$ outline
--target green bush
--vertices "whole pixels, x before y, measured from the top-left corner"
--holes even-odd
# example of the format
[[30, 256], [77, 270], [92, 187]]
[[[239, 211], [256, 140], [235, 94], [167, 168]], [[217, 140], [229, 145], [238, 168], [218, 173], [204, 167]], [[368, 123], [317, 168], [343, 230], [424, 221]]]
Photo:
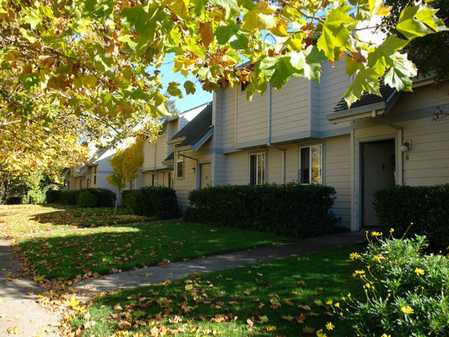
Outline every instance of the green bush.
[[359, 278], [366, 294], [362, 299], [347, 296], [341, 313], [343, 319], [349, 321], [355, 330], [356, 336], [371, 337], [389, 336], [400, 337], [449, 336], [449, 261], [447, 257], [440, 255], [424, 255], [423, 252], [426, 248], [426, 241], [424, 236], [417, 236], [410, 239], [382, 239], [375, 243], [370, 243], [366, 252], [360, 255], [356, 253], [351, 254], [351, 258], [358, 261], [360, 268], [353, 273], [354, 277]]
[[95, 195], [97, 199], [97, 203], [96, 207], [114, 207], [115, 205], [116, 196], [115, 193], [107, 189], [95, 188], [90, 188], [85, 190]]
[[131, 211], [135, 214], [139, 215], [143, 215], [144, 211], [144, 194], [141, 188], [138, 190], [126, 190], [122, 192], [122, 202], [123, 206]]
[[88, 190], [84, 190], [79, 193], [77, 204], [78, 206], [84, 208], [90, 208], [97, 207], [98, 203], [98, 200], [97, 195]]
[[147, 216], [149, 217], [154, 216], [163, 219], [176, 218], [179, 214], [177, 200], [175, 191], [173, 189], [165, 187], [146, 187], [141, 189], [124, 191], [122, 194], [123, 205], [127, 208], [131, 210], [134, 214]]
[[116, 197], [114, 192], [106, 189], [94, 188], [88, 188], [90, 189], [76, 190], [48, 190], [46, 193], [46, 203], [52, 203], [66, 205], [78, 205], [79, 198], [82, 193], [87, 191], [95, 197], [96, 201], [95, 206], [88, 206], [91, 207], [112, 207], [115, 205], [115, 201]]
[[225, 186], [213, 187], [192, 191], [189, 196], [190, 207], [184, 215], [187, 220], [221, 225], [255, 229], [300, 237], [319, 235], [333, 231], [336, 220], [331, 211], [335, 196], [335, 188], [321, 185], [309, 185], [289, 184], [287, 185], [237, 186]]
[[423, 187], [399, 186], [377, 192], [374, 205], [380, 221], [387, 227], [392, 227], [401, 235], [405, 233], [410, 236], [414, 234], [425, 235], [428, 237], [431, 248], [435, 250], [446, 250], [449, 245], [449, 185], [439, 185]]

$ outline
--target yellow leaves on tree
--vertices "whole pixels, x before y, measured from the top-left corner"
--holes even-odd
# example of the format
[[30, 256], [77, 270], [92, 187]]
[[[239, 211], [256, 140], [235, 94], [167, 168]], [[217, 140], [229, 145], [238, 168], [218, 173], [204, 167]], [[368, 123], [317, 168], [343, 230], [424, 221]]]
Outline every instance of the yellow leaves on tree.
[[137, 176], [140, 168], [143, 162], [143, 137], [137, 137], [135, 142], [127, 148], [119, 150], [113, 155], [110, 161], [112, 167], [113, 173], [107, 178], [110, 183], [116, 187], [121, 191], [126, 185], [128, 183], [134, 180]]

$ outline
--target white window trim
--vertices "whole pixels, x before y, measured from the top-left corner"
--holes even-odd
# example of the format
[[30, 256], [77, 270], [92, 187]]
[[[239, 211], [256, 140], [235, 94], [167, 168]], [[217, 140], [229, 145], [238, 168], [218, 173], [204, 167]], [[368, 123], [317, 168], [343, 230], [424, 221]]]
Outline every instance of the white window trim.
[[[175, 171], [177, 180], [178, 179], [184, 179], [186, 171], [185, 158], [182, 156], [178, 156], [176, 163]], [[183, 164], [182, 176], [179, 176], [178, 173], [178, 163], [179, 163], [182, 162]]]
[[256, 181], [255, 186], [262, 185], [267, 183], [268, 172], [267, 157], [267, 151], [260, 151], [256, 152], [250, 152], [248, 158], [248, 164], [249, 180], [249, 184], [251, 184], [251, 156], [255, 156], [262, 155], [264, 156], [264, 175], [263, 173], [264, 180], [262, 184], [258, 184], [257, 181], [257, 177], [258, 167], [257, 156], [256, 159]]
[[[324, 148], [322, 143], [318, 143], [320, 144], [312, 144], [304, 146], [299, 146], [299, 163], [298, 178], [298, 182], [301, 184], [309, 185], [310, 184], [317, 184], [312, 182], [311, 183], [312, 177], [312, 153], [311, 148], [315, 146], [319, 146], [320, 150], [320, 183], [318, 184], [323, 184], [323, 171], [324, 167], [323, 166]], [[303, 148], [309, 148], [309, 178], [310, 182], [308, 183], [302, 183], [301, 180], [302, 167], [301, 165], [302, 161], [301, 154]]]

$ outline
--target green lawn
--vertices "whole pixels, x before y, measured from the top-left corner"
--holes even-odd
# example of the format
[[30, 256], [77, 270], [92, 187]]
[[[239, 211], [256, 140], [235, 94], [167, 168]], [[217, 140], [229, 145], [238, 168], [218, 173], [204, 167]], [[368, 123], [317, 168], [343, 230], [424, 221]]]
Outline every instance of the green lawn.
[[286, 242], [286, 239], [267, 233], [240, 230], [235, 228], [213, 227], [201, 224], [185, 223], [178, 220], [164, 221], [150, 221], [141, 217], [121, 213], [114, 215], [112, 209], [88, 209], [64, 208], [25, 205], [21, 206], [0, 206], [0, 221], [6, 225], [6, 231], [15, 238], [18, 246], [35, 275], [48, 279], [70, 279], [90, 273], [99, 273], [103, 274], [120, 269], [120, 270], [175, 261], [262, 245]]
[[[359, 291], [351, 274], [352, 267], [348, 257], [350, 252], [362, 247], [352, 247], [295, 258], [290, 258], [222, 272], [218, 272], [196, 276], [184, 280], [116, 293], [99, 298], [89, 306], [87, 314], [83, 313], [72, 320], [72, 326], [74, 330], [84, 326], [83, 337], [136, 336], [158, 336], [157, 331], [163, 336], [221, 336], [225, 337], [264, 336], [282, 336], [287, 337], [316, 336], [316, 330], [322, 329], [327, 336], [349, 337], [353, 335], [348, 327], [331, 314], [330, 300], [335, 304], [341, 296]], [[332, 332], [325, 328], [328, 321], [336, 326]]]

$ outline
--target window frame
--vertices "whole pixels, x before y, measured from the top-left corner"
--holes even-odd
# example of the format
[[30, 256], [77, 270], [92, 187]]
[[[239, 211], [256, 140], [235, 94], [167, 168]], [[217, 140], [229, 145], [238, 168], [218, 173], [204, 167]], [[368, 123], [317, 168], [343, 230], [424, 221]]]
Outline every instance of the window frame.
[[[309, 145], [299, 146], [299, 160], [298, 181], [301, 184], [309, 185], [312, 184], [323, 184], [323, 167], [324, 147], [322, 143], [318, 143], [320, 144], [313, 144]], [[320, 155], [320, 172], [319, 176], [320, 182], [312, 182], [312, 175], [313, 163], [312, 148], [314, 147], [319, 147]], [[302, 182], [302, 149], [306, 148], [310, 149], [309, 150], [309, 183], [306, 183]]]
[[[267, 151], [260, 151], [256, 152], [253, 152], [249, 153], [249, 184], [253, 186], [257, 186], [266, 184], [267, 182], [267, 173], [268, 169], [267, 162]], [[263, 156], [264, 163], [263, 168], [263, 172], [262, 177], [263, 175], [263, 180], [262, 182], [258, 182], [258, 170], [259, 166], [258, 161], [258, 156]], [[254, 178], [255, 183], [253, 185], [251, 174], [252, 176], [251, 161], [252, 156], [256, 156], [255, 167], [255, 180]]]
[[[176, 172], [176, 178], [179, 179], [184, 179], [185, 175], [185, 158], [182, 156], [178, 156], [176, 163], [176, 168], [175, 166]], [[178, 164], [179, 164], [182, 163], [182, 174], [180, 177], [179, 173]]]

